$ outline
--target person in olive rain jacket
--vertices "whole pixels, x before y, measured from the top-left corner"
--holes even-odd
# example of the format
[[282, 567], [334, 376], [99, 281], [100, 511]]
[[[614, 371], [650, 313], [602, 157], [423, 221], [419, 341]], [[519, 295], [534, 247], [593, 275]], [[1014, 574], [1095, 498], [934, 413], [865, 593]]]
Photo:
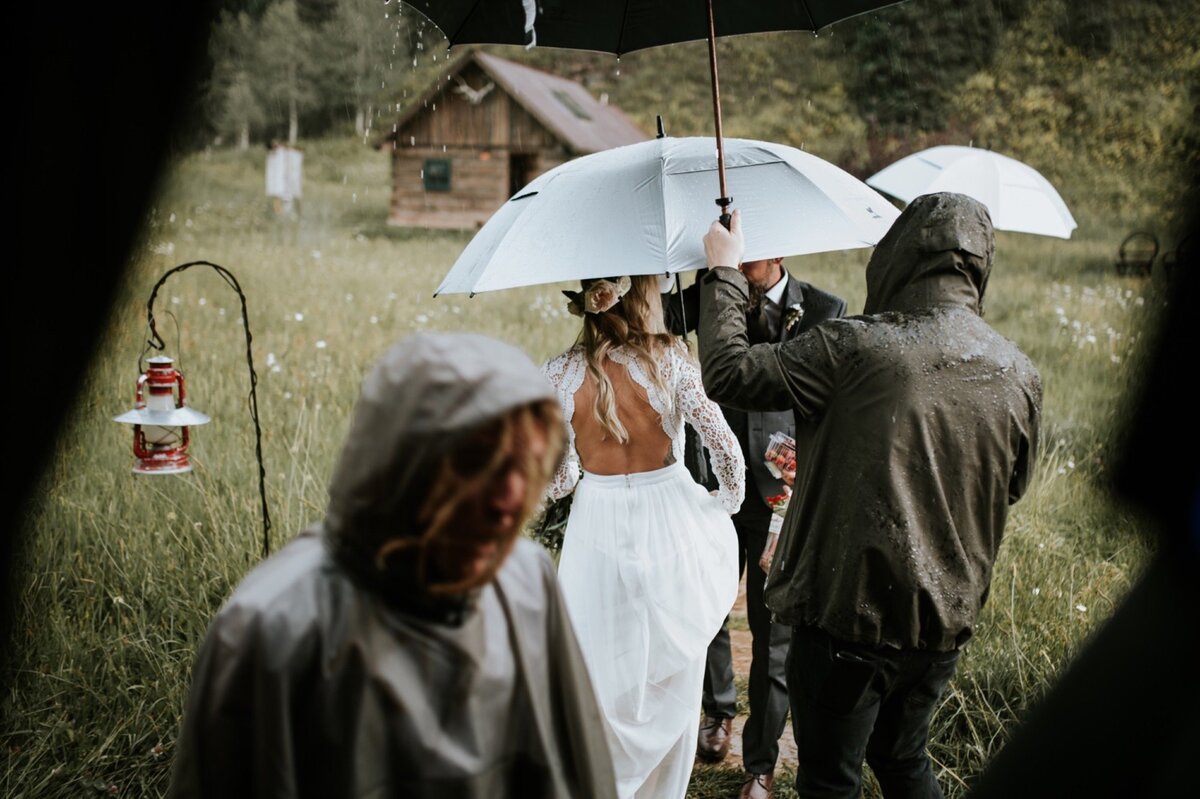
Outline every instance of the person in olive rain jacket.
[[749, 344], [745, 324], [746, 279], [736, 268], [742, 255], [739, 217], [729, 232], [715, 223], [704, 239], [710, 270], [702, 283], [699, 343], [705, 391], [719, 404], [748, 409], [793, 410], [799, 420], [815, 423], [810, 454], [796, 480], [779, 545], [766, 583], [765, 600], [779, 621], [794, 626], [787, 678], [798, 754], [797, 791], [802, 797], [857, 797], [864, 756], [888, 798], [942, 796], [924, 751], [931, 717], [986, 599], [1009, 506], [1023, 496], [1035, 458], [1041, 409], [1041, 380], [1030, 359], [983, 320], [983, 300], [994, 256], [994, 233], [986, 207], [964, 195], [944, 193], [915, 198], [879, 243], [866, 268], [867, 298], [864, 315], [826, 322], [783, 344]]
[[414, 335], [390, 348], [366, 379], [331, 486], [327, 516], [248, 574], [215, 617], [196, 660], [169, 792], [170, 797], [480, 797], [615, 797], [615, 778], [595, 696], [558, 588], [554, 566], [540, 546], [518, 535], [561, 455], [565, 432], [552, 388], [527, 356], [510, 346], [476, 334]]

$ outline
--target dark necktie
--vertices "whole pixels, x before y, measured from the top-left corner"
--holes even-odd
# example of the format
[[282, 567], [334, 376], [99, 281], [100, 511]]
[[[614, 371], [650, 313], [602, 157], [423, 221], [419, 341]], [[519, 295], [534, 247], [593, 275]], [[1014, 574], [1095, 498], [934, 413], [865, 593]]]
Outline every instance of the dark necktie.
[[750, 315], [748, 322], [749, 335], [752, 343], [767, 343], [777, 341], [779, 335], [780, 315], [780, 307], [769, 299], [764, 297], [758, 311]]

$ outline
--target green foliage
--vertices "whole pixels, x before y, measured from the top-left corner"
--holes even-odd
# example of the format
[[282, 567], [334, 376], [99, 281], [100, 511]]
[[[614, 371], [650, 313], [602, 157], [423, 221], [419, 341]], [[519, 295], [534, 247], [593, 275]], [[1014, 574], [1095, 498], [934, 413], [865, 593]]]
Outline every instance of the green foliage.
[[214, 27], [210, 43], [211, 71], [207, 83], [207, 105], [201, 126], [245, 144], [251, 139], [286, 138], [294, 125], [298, 135], [309, 136], [343, 126], [353, 118], [357, 135], [366, 135], [375, 120], [392, 117], [405, 93], [418, 91], [439, 67], [437, 58], [414, 58], [443, 38], [413, 11], [371, 0], [278, 0], [252, 9], [223, 12]]
[[1056, 35], [1062, 19], [1078, 10], [1082, 4], [1053, 2], [1032, 6], [1029, 15], [1003, 35], [992, 66], [969, 77], [956, 95], [955, 112], [964, 128], [973, 131], [976, 143], [1028, 161], [1056, 185], [1073, 208], [1081, 200], [1119, 218], [1121, 227], [1155, 226], [1175, 211], [1164, 199], [1178, 195], [1186, 174], [1178, 168], [1186, 154], [1178, 145], [1181, 137], [1168, 135], [1194, 125], [1194, 95], [1188, 95], [1200, 67], [1196, 16], [1173, 14], [1161, 4], [1102, 4], [1118, 45], [1101, 55], [1078, 49]]

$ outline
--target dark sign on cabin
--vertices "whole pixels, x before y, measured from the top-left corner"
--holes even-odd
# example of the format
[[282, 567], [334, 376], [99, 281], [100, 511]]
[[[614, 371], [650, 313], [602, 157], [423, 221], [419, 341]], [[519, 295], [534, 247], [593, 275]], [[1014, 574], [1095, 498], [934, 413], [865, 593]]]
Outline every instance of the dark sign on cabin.
[[462, 56], [398, 117], [393, 133], [380, 142], [391, 146], [393, 185], [388, 222], [397, 225], [444, 228], [478, 228], [509, 198], [542, 173], [574, 157], [644, 140], [649, 137], [616, 107], [596, 99], [580, 84], [472, 49]]

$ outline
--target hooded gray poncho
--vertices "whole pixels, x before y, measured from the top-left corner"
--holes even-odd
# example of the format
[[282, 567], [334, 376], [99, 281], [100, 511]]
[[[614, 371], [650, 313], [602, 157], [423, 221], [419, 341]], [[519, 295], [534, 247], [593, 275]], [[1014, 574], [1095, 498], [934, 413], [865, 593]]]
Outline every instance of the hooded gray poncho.
[[198, 657], [176, 753], [170, 795], [174, 797], [591, 797], [616, 796], [601, 716], [561, 600], [552, 563], [538, 545], [521, 538], [491, 583], [469, 596], [433, 601], [417, 588], [410, 573], [378, 570], [372, 558], [381, 541], [411, 529], [434, 463], [464, 433], [525, 403], [553, 399], [551, 387], [524, 353], [491, 339], [472, 335], [420, 335], [403, 340], [386, 354], [366, 379], [331, 487], [327, 517], [249, 573], [213, 620]]

